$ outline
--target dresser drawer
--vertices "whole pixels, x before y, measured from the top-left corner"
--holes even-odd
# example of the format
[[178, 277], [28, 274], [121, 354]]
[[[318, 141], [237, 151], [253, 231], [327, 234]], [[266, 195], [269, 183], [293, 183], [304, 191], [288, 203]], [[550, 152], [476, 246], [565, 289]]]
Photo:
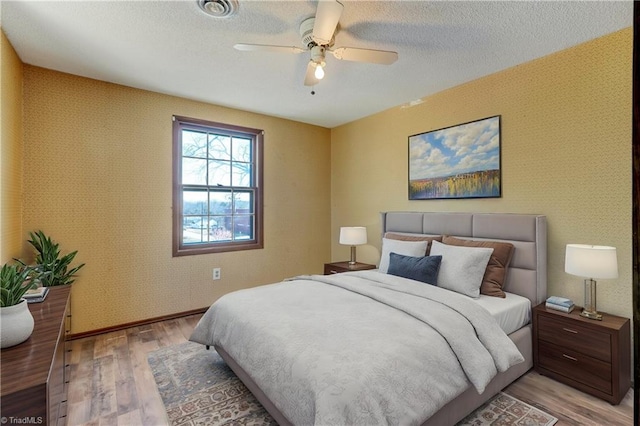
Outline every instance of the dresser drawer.
[[541, 341], [539, 344], [539, 366], [609, 394], [612, 393], [612, 380], [611, 364], [602, 361], [572, 350]]
[[607, 363], [611, 363], [611, 334], [598, 331], [585, 327], [564, 321], [560, 321], [541, 315], [538, 319], [538, 337], [541, 341], [545, 341], [589, 356], [598, 359]]

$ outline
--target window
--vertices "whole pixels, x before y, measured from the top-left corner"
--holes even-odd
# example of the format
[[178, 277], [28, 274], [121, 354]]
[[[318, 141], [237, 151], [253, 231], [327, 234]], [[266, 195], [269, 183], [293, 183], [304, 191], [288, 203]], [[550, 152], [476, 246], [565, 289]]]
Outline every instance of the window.
[[262, 165], [263, 131], [259, 130], [181, 117], [174, 117], [173, 130], [174, 157], [173, 180], [173, 255], [177, 256], [239, 250], [258, 249], [263, 247], [262, 212]]

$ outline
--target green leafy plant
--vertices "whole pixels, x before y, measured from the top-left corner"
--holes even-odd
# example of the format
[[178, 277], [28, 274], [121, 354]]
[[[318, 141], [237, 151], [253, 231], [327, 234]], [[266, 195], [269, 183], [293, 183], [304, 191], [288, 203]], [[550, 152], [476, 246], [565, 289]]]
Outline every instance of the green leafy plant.
[[37, 275], [37, 268], [31, 267], [18, 263], [16, 264], [4, 264], [0, 270], [0, 307], [8, 307], [16, 305], [20, 302], [23, 296], [27, 291], [36, 286], [36, 281], [33, 277]]
[[[27, 241], [35, 248], [36, 252], [35, 264], [38, 264], [41, 273], [38, 278], [43, 286], [47, 287], [71, 284], [75, 281], [76, 274], [85, 264], [83, 263], [75, 267], [68, 269], [77, 254], [77, 250], [62, 256], [60, 252], [59, 244], [53, 242], [51, 238], [47, 236], [40, 230], [35, 233], [29, 232], [31, 239]], [[26, 266], [22, 261], [18, 260], [22, 265]]]

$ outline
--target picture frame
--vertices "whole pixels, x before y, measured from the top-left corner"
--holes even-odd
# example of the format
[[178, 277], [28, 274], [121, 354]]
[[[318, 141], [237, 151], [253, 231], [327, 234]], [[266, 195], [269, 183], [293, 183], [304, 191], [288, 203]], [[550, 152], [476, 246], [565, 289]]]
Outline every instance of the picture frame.
[[408, 195], [410, 200], [489, 198], [501, 198], [501, 116], [497, 115], [473, 121], [409, 136], [408, 141]]

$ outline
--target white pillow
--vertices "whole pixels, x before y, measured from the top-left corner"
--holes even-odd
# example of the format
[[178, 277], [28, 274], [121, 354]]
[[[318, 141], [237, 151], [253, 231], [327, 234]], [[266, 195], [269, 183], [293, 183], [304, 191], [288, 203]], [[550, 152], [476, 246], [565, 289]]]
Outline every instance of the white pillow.
[[480, 297], [480, 288], [488, 263], [493, 252], [493, 248], [470, 247], [456, 246], [444, 244], [433, 240], [430, 252], [430, 256], [441, 255], [442, 259], [437, 281], [437, 286], [444, 288], [475, 298]]
[[390, 253], [393, 252], [402, 255], [418, 257], [425, 256], [428, 243], [428, 241], [406, 241], [383, 238], [382, 243], [382, 251], [379, 268], [379, 271], [386, 274], [388, 270]]

